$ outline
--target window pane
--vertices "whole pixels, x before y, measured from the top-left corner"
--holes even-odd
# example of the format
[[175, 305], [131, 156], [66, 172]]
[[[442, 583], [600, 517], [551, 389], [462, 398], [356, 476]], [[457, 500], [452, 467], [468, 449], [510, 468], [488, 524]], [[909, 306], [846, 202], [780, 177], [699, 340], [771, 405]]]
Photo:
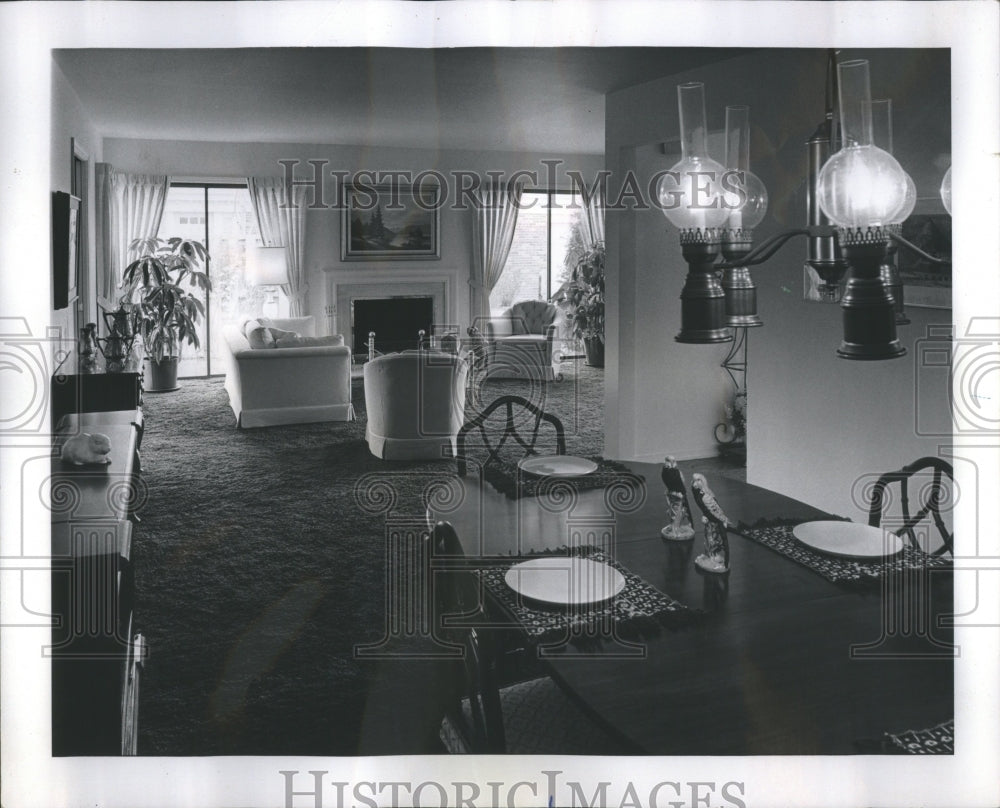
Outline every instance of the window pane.
[[247, 282], [246, 267], [247, 249], [261, 244], [248, 190], [244, 188], [208, 188], [208, 224], [211, 257], [210, 268], [212, 287], [210, 308], [212, 373], [223, 372], [223, 358], [225, 350], [224, 327], [240, 319], [260, 314], [265, 300], [273, 295], [274, 290], [254, 287]]
[[[198, 217], [204, 211], [205, 200], [203, 187], [183, 187], [171, 186], [167, 195], [164, 212], [158, 233], [159, 238], [166, 239], [175, 237], [196, 240], [206, 245], [205, 225], [198, 223]], [[196, 330], [201, 347], [197, 349], [185, 342], [180, 348], [181, 360], [178, 367], [178, 376], [206, 375], [207, 371], [207, 347], [205, 339], [207, 324], [203, 318], [197, 325]], [[201, 289], [184, 285], [184, 289], [201, 300], [203, 304], [207, 304], [205, 292]]]
[[552, 264], [551, 268], [552, 278], [551, 283], [552, 295], [556, 292], [562, 284], [569, 280], [576, 262], [582, 253], [584, 240], [582, 218], [583, 214], [581, 196], [576, 192], [555, 194], [551, 220], [551, 246]]
[[207, 199], [205, 187], [170, 186], [159, 232], [161, 238], [179, 237], [198, 240], [205, 245], [210, 257], [207, 268], [213, 290], [207, 297], [201, 289], [188, 289], [207, 305], [207, 315], [197, 326], [200, 348], [185, 344], [182, 348], [178, 372], [181, 377], [197, 376], [221, 372], [224, 366], [222, 359], [225, 343], [223, 333], [226, 324], [238, 320], [241, 315], [260, 315], [263, 303], [274, 292], [253, 287], [246, 282], [245, 271], [246, 248], [260, 243], [248, 190], [244, 188], [208, 188]]

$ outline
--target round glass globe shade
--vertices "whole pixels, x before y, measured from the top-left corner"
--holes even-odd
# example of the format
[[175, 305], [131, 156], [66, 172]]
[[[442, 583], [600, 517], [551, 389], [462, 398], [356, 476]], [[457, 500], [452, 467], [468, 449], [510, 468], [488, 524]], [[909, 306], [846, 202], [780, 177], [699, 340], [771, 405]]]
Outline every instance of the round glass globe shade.
[[833, 155], [824, 165], [820, 172], [818, 186], [818, 200], [823, 213], [835, 224], [844, 228], [860, 228], [890, 224], [906, 202], [907, 175], [892, 155], [874, 145], [845, 147]]
[[915, 183], [907, 172], [905, 175], [906, 183], [906, 193], [902, 207], [897, 212], [890, 221], [891, 224], [899, 224], [905, 221], [911, 214], [915, 207], [917, 199], [917, 195]]
[[766, 188], [761, 180], [753, 172], [731, 170], [724, 174], [722, 180], [724, 205], [728, 211], [728, 219], [726, 226], [733, 229], [740, 228], [752, 229], [762, 221], [766, 213], [768, 205], [768, 197]]
[[944, 176], [940, 189], [940, 194], [944, 205], [950, 216], [952, 212], [952, 170], [950, 166]]
[[721, 179], [726, 169], [718, 162], [708, 157], [688, 157], [682, 159], [660, 178], [657, 184], [657, 196], [660, 208], [667, 219], [681, 230], [725, 227], [730, 212], [722, 205], [723, 191]]

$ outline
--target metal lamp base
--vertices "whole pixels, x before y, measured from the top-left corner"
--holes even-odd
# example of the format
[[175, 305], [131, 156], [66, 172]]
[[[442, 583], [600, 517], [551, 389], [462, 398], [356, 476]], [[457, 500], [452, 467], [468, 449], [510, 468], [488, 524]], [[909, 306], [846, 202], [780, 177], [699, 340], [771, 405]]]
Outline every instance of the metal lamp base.
[[675, 337], [676, 342], [692, 344], [707, 344], [733, 341], [733, 335], [726, 322], [726, 304], [725, 293], [719, 282], [714, 265], [720, 249], [717, 237], [710, 231], [706, 234], [699, 230], [682, 232], [681, 243], [683, 255], [690, 268], [681, 294], [682, 310], [682, 329]]
[[838, 356], [846, 359], [871, 361], [897, 358], [906, 355], [906, 350], [897, 339], [895, 301], [882, 279], [880, 269], [888, 238], [880, 228], [871, 228], [867, 230], [840, 231], [841, 246], [851, 269], [841, 305], [843, 313], [843, 340], [837, 351]]
[[[764, 324], [757, 313], [757, 289], [748, 266], [733, 266], [725, 268], [721, 283], [726, 298], [726, 325], [732, 328], [760, 327]], [[728, 262], [739, 262], [752, 250], [752, 230], [744, 228], [724, 230], [721, 245], [723, 257]]]

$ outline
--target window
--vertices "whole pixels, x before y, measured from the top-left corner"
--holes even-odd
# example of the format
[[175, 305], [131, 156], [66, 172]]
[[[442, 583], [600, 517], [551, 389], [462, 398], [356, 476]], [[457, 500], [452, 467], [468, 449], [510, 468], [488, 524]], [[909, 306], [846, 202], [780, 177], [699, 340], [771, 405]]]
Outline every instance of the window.
[[207, 315], [199, 324], [198, 333], [201, 346], [198, 350], [186, 344], [182, 348], [178, 374], [184, 377], [212, 375], [223, 370], [222, 356], [225, 349], [223, 330], [226, 325], [243, 317], [261, 313], [265, 301], [275, 293], [269, 289], [262, 290], [249, 284], [246, 277], [246, 249], [261, 245], [258, 229], [248, 189], [243, 185], [172, 183], [168, 193], [159, 232], [161, 238], [179, 237], [197, 240], [204, 244], [209, 254], [206, 270], [212, 283], [212, 289], [207, 295], [201, 290], [195, 290], [206, 305]]
[[522, 196], [522, 207], [519, 211], [514, 236], [504, 271], [490, 295], [491, 313], [496, 317], [515, 302], [534, 299], [549, 300], [569, 278], [576, 260], [584, 247], [581, 231], [583, 211], [579, 192], [525, 190]]

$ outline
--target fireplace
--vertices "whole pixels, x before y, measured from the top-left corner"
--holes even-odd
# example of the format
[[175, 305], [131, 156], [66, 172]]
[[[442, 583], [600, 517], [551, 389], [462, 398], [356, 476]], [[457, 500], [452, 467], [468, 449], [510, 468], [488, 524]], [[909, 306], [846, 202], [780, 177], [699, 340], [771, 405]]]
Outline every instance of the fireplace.
[[424, 330], [428, 335], [434, 320], [434, 298], [429, 296], [395, 296], [384, 298], [356, 298], [351, 301], [351, 319], [353, 338], [353, 351], [358, 354], [366, 353], [369, 332], [375, 332], [375, 348], [382, 353], [395, 352], [417, 347], [419, 330]]
[[[327, 279], [327, 333], [343, 335], [346, 345], [365, 354], [368, 330], [354, 329], [354, 302], [358, 300], [384, 300], [392, 298], [433, 298], [433, 315], [430, 321], [437, 325], [461, 323], [456, 294], [460, 279], [458, 269], [445, 267], [423, 268], [418, 272], [411, 270], [402, 272], [391, 268], [367, 268], [361, 269], [329, 269]], [[406, 335], [405, 349], [416, 348], [418, 326]], [[377, 340], [385, 331], [376, 326]]]

